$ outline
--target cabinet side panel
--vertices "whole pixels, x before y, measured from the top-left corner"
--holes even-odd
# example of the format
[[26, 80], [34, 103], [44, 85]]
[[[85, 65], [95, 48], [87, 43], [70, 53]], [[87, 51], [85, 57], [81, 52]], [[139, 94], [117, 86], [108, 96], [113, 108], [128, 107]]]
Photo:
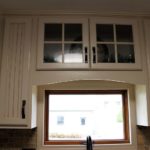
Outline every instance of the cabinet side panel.
[[145, 21], [144, 19], [144, 26], [145, 40], [146, 57], [147, 63], [146, 68], [147, 66], [147, 90], [146, 88], [147, 92], [147, 102], [148, 116], [148, 124], [150, 127], [150, 118], [149, 120], [150, 116], [149, 117], [150, 113], [150, 106], [149, 108], [150, 104], [149, 106], [150, 102], [150, 19], [146, 19]]
[[148, 126], [148, 111], [147, 107], [148, 108], [147, 102], [147, 98], [146, 91], [147, 93], [146, 89], [146, 85], [136, 85], [136, 109], [137, 121], [137, 125]]

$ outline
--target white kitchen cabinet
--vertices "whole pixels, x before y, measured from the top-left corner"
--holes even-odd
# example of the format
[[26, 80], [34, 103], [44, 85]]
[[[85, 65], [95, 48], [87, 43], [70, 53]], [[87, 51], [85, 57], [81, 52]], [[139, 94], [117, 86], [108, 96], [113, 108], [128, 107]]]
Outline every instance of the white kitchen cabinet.
[[25, 17], [6, 17], [5, 20], [5, 24], [3, 49], [2, 56], [1, 74], [0, 95], [0, 129], [1, 127], [5, 127], [28, 128], [32, 128], [31, 111], [32, 107], [32, 89], [29, 82], [30, 82], [30, 57], [31, 35], [31, 25], [32, 21], [31, 18]]
[[40, 17], [39, 20], [38, 48], [37, 63], [37, 69], [41, 70], [62, 69], [90, 69], [123, 70], [134, 70], [141, 69], [141, 61], [140, 48], [138, 36], [139, 36], [138, 25], [138, 21], [135, 19], [131, 19], [109, 18], [111, 17], [103, 18], [99, 18], [93, 17], [89, 18], [83, 17], [84, 18], [64, 17]]

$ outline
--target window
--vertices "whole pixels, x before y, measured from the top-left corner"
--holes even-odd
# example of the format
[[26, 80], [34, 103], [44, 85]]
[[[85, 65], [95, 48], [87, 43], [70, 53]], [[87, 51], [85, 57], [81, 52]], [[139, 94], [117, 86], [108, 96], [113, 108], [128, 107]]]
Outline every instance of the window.
[[[81, 144], [85, 141], [87, 136], [90, 135], [95, 143], [102, 144], [128, 143], [130, 142], [128, 122], [128, 107], [127, 90], [103, 90], [93, 91], [95, 90], [68, 91], [46, 91], [45, 116], [45, 144]], [[57, 124], [54, 122], [57, 117]], [[61, 127], [60, 124], [64, 124]], [[64, 122], [64, 117], [65, 119], [65, 125]], [[78, 122], [80, 118], [80, 123]]]

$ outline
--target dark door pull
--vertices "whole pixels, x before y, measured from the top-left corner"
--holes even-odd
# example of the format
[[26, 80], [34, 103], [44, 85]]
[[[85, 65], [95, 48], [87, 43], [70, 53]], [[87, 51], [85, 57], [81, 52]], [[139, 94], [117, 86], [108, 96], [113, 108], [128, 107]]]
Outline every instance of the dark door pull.
[[22, 100], [22, 110], [21, 111], [22, 119], [25, 119], [26, 118], [25, 111], [26, 100]]
[[85, 48], [85, 52], [84, 50], [85, 56], [85, 63], [88, 63], [88, 50], [86, 46]]
[[93, 55], [93, 63], [96, 63], [96, 51], [95, 47], [92, 47]]

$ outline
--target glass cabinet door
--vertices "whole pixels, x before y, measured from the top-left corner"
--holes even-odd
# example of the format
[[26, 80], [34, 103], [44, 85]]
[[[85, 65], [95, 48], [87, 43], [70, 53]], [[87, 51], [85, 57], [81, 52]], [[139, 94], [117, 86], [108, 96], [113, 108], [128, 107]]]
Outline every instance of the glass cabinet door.
[[[89, 66], [88, 61], [89, 63], [88, 43], [89, 45], [88, 38], [88, 31], [87, 26], [88, 28], [88, 23], [86, 19], [75, 20], [62, 18], [56, 19], [49, 18], [49, 19], [44, 21], [44, 20], [41, 21], [41, 25], [44, 32], [41, 31], [41, 37], [39, 43], [43, 46], [38, 46], [40, 47], [38, 59], [39, 62], [38, 65], [40, 69], [40, 66], [48, 69], [59, 68], [88, 68]], [[41, 30], [41, 27], [38, 29]]]
[[92, 58], [91, 60], [92, 68], [96, 68], [109, 69], [107, 68], [114, 69], [137, 69], [141, 67], [140, 64], [140, 59], [138, 42], [136, 34], [137, 30], [137, 25], [136, 27], [135, 22], [127, 20], [112, 20], [106, 19], [108, 20], [103, 19], [99, 20], [93, 19], [90, 24], [91, 26], [90, 30], [91, 36], [91, 47], [92, 51], [91, 54]]

